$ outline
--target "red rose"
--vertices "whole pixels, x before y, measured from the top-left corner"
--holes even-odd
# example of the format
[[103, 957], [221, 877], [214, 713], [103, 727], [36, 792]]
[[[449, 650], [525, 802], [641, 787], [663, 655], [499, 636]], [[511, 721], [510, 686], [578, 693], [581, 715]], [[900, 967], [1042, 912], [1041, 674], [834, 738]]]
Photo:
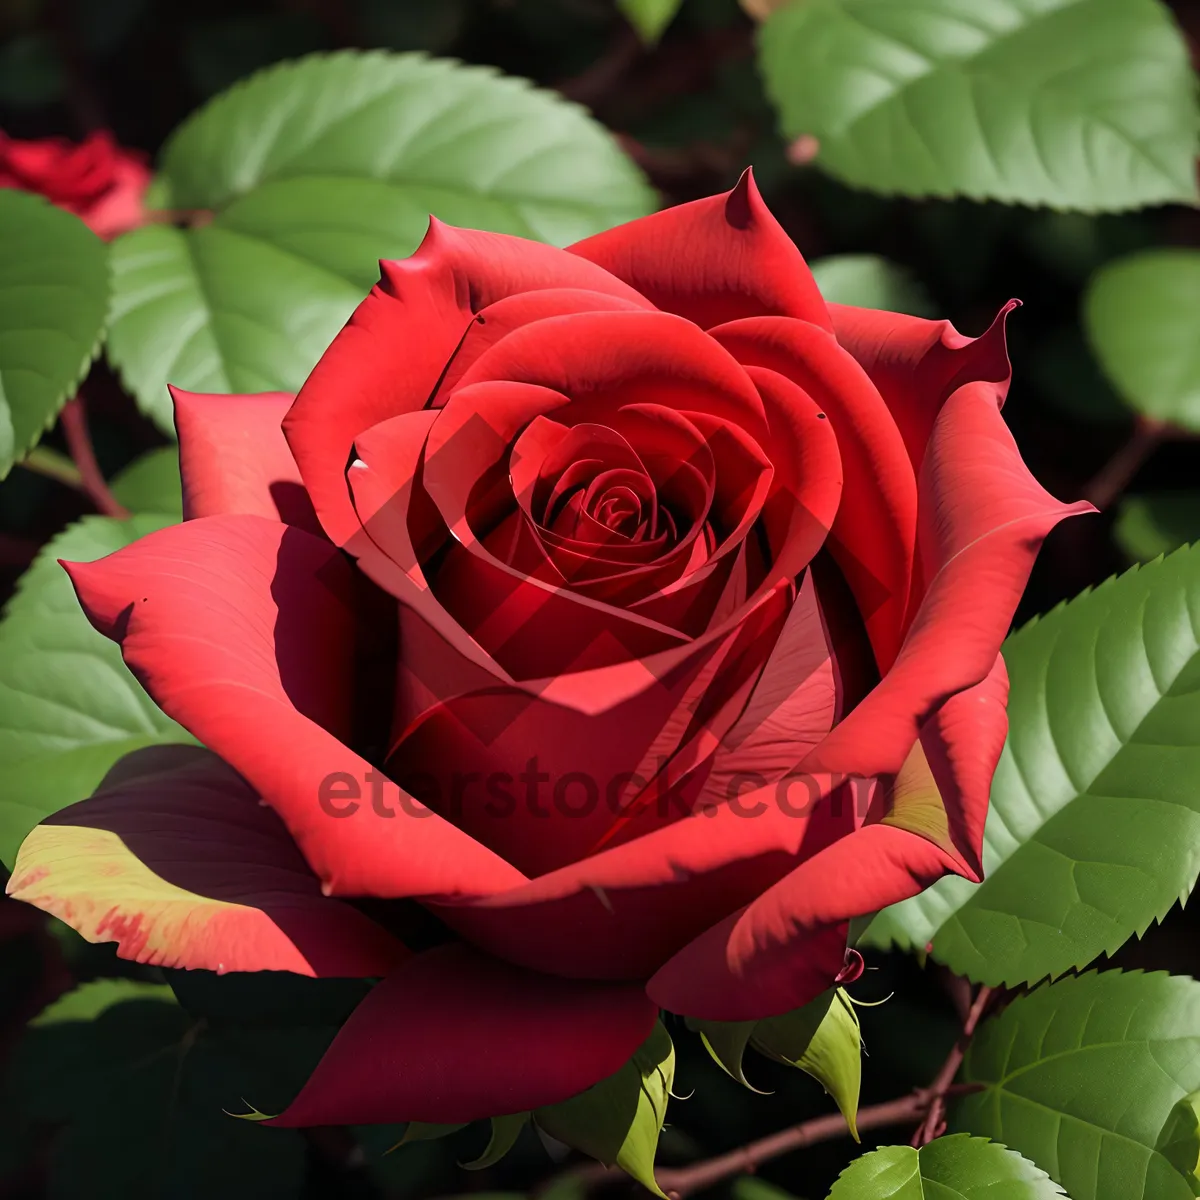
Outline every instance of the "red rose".
[[13, 139], [0, 132], [0, 186], [37, 193], [81, 218], [98, 236], [107, 239], [140, 225], [144, 218], [144, 194], [152, 174], [139, 153], [119, 146], [107, 131], [92, 132], [81, 144], [59, 138], [25, 141]]
[[[748, 173], [731, 193], [665, 211], [564, 249], [434, 223], [416, 255], [382, 265], [382, 277], [296, 396], [176, 396], [187, 520], [94, 564], [68, 564], [82, 603], [163, 708], [209, 748], [119, 771], [97, 795], [34, 832], [15, 869], [13, 890], [144, 960], [196, 967], [389, 974], [352, 1018], [281, 1123], [452, 1122], [563, 1100], [616, 1069], [647, 1035], [659, 1007], [710, 1020], [751, 1019], [794, 1009], [845, 975], [847, 921], [914, 894], [948, 871], [976, 879], [990, 779], [1005, 736], [1006, 673], [998, 652], [1042, 538], [1059, 519], [1090, 506], [1058, 504], [1030, 476], [999, 413], [1010, 375], [1001, 320], [975, 341], [942, 322], [824, 304], [802, 257], [767, 211]], [[37, 839], [68, 838], [63, 826], [108, 831], [183, 891], [157, 907], [106, 875], [99, 895], [65, 894]], [[410, 956], [343, 898], [419, 903], [446, 943]]]

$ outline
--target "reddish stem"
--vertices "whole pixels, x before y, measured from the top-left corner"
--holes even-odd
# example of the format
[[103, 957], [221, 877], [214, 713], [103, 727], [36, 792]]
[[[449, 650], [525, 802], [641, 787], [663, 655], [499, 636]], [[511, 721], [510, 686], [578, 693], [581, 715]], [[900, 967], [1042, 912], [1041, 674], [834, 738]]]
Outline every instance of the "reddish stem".
[[92, 444], [80, 393], [62, 411], [60, 419], [70, 455], [79, 471], [86, 492], [98, 510], [106, 515], [118, 518], [128, 518], [131, 514], [112, 494], [98, 465]]

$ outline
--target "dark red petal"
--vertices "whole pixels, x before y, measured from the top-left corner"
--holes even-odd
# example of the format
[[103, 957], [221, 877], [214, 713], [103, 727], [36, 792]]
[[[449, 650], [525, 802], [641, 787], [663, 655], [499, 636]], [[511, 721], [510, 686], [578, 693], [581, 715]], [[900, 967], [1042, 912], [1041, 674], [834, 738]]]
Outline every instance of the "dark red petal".
[[583, 978], [645, 979], [701, 931], [738, 909], [850, 826], [846, 806], [826, 802], [841, 781], [813, 775], [793, 783], [785, 795], [772, 785], [679, 820], [490, 898], [431, 906], [439, 917], [467, 939], [508, 960], [553, 973]]
[[336, 894], [392, 896], [478, 894], [521, 882], [519, 872], [408, 797], [344, 744], [350, 717], [355, 625], [349, 568], [334, 546], [292, 527], [249, 515], [201, 518], [158, 531], [97, 562], [65, 564], [92, 625], [121, 644], [125, 660], [161, 708], [239, 772], [283, 820], [314, 872]]
[[268, 393], [249, 395], [205, 395], [172, 388], [179, 445], [185, 519], [234, 513], [265, 516], [319, 534], [321, 529], [300, 478], [300, 474], [282, 432], [281, 423], [294, 398], [289, 393]]
[[858, 360], [880, 392], [902, 434], [914, 470], [919, 471], [933, 426], [943, 404], [958, 387], [971, 381], [995, 382], [1002, 403], [1012, 373], [1005, 340], [1005, 318], [1020, 302], [1009, 301], [982, 336], [974, 340], [959, 333], [948, 320], [932, 321], [896, 313], [839, 305], [828, 306], [838, 341]]
[[574, 288], [547, 287], [533, 291], [525, 291], [503, 297], [482, 310], [469, 325], [461, 343], [456, 350], [435, 393], [432, 405], [440, 407], [458, 384], [464, 374], [484, 352], [516, 328], [546, 318], [593, 311], [632, 311], [650, 309], [651, 305], [643, 299]]
[[794, 1010], [831, 986], [843, 966], [847, 921], [915, 895], [952, 868], [948, 858], [929, 841], [905, 830], [877, 823], [838, 840], [807, 860], [744, 908], [700, 935], [655, 973], [646, 989], [656, 1002], [676, 1013], [706, 1020], [736, 1021], [760, 1019]]
[[462, 377], [460, 388], [488, 380], [537, 385], [571, 398], [570, 423], [593, 421], [604, 424], [622, 406], [643, 403], [689, 411], [701, 411], [734, 422], [755, 438], [766, 433], [761, 399], [734, 357], [693, 324], [669, 313], [629, 311], [625, 312], [592, 312], [546, 319], [517, 329], [484, 353]]
[[527, 1111], [566, 1100], [620, 1069], [650, 1033], [658, 1013], [639, 985], [587, 983], [539, 975], [505, 964], [461, 945], [449, 945], [415, 956], [372, 990], [343, 1027], [294, 1103], [269, 1123], [285, 1127], [385, 1123], [413, 1121], [450, 1124]]
[[431, 398], [446, 367], [472, 321], [482, 309], [508, 295], [544, 288], [577, 289], [608, 294], [641, 306], [646, 302], [625, 284], [566, 251], [521, 238], [452, 227], [433, 220], [419, 250], [405, 261], [381, 263], [382, 278], [332, 343], [301, 390], [283, 425], [313, 504], [329, 537], [341, 546], [358, 528], [346, 483], [345, 469], [354, 437], [384, 420], [423, 408]]
[[764, 203], [748, 168], [732, 191], [664, 210], [578, 242], [569, 249], [632, 285], [660, 309], [681, 315], [705, 328], [744, 317], [772, 314], [803, 319], [827, 329], [832, 328], [825, 304], [802, 255]]
[[1061, 504], [1042, 489], [1027, 469], [997, 407], [994, 387], [976, 382], [960, 388], [941, 410], [923, 463], [920, 485], [920, 552], [925, 593], [894, 665], [869, 695], [810, 757], [809, 768], [869, 775], [895, 774], [899, 769], [923, 725], [950, 696], [982, 682], [991, 670], [1044, 537], [1064, 517], [1095, 511], [1089, 503]]
[[226, 971], [285, 970], [312, 976], [370, 977], [390, 971], [407, 953], [402, 945], [352, 906], [326, 897], [280, 820], [236, 773], [209, 751], [190, 746], [167, 746], [134, 752], [120, 761], [91, 798], [55, 813], [30, 835], [18, 858], [8, 892], [59, 917], [90, 941], [117, 941], [119, 956], [159, 966]]
[[809, 394], [827, 415], [837, 439], [845, 484], [830, 549], [855, 593], [881, 670], [891, 665], [900, 642], [915, 552], [917, 501], [916, 481], [900, 434], [878, 391], [855, 361], [829, 334], [805, 322], [768, 317], [737, 321], [710, 331], [743, 365], [763, 367], [785, 376]]

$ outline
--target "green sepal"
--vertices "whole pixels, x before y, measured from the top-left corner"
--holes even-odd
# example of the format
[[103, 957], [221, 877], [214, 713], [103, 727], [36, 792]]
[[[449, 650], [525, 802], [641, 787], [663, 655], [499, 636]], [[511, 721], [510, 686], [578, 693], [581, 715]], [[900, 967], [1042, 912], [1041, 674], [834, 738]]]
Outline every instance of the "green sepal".
[[861, 1034], [859, 1020], [853, 1004], [842, 988], [831, 988], [808, 1004], [790, 1013], [760, 1021], [751, 1033], [750, 1042], [754, 1048], [777, 1061], [797, 1067], [818, 1081], [833, 1099], [845, 1118], [854, 1139], [859, 1141], [856, 1118], [861, 1082]]
[[758, 1021], [730, 1022], [706, 1021], [689, 1018], [686, 1022], [688, 1028], [698, 1033], [709, 1054], [722, 1069], [740, 1084], [759, 1094], [768, 1094], [754, 1087], [745, 1076], [743, 1065], [744, 1054]]
[[399, 1140], [384, 1153], [391, 1153], [401, 1147], [415, 1142], [435, 1140], [448, 1136], [465, 1128], [467, 1123], [455, 1124], [441, 1124], [418, 1122], [409, 1122], [405, 1127], [404, 1133]]
[[519, 1113], [491, 1118], [491, 1128], [490, 1137], [486, 1147], [479, 1157], [471, 1161], [460, 1163], [459, 1166], [467, 1170], [480, 1170], [493, 1166], [504, 1158], [515, 1144], [530, 1117], [528, 1112]]
[[665, 1198], [654, 1177], [654, 1158], [674, 1077], [675, 1055], [672, 1039], [661, 1022], [656, 1022], [653, 1032], [625, 1065], [612, 1075], [571, 1099], [533, 1112], [535, 1124], [548, 1135], [608, 1165], [615, 1164], [653, 1193]]

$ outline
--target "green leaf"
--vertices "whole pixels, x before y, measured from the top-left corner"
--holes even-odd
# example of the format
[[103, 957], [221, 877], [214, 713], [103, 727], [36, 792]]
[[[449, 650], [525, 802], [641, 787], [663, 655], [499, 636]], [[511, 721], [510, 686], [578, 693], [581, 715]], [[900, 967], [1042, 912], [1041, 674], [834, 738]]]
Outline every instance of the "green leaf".
[[50, 1200], [66, 1200], [85, 1195], [96, 1200], [130, 1200], [166, 1196], [186, 1200], [206, 1200], [215, 1194], [231, 1200], [290, 1200], [302, 1191], [305, 1163], [304, 1137], [296, 1131], [267, 1129], [228, 1116], [247, 1107], [241, 1097], [250, 1096], [278, 1110], [296, 1093], [333, 1031], [279, 1030], [198, 1023], [167, 997], [115, 1002], [87, 1020], [65, 1020], [31, 1029], [18, 1047], [8, 1084], [29, 1118], [54, 1130], [48, 1160]]
[[1125, 573], [1031, 623], [1009, 638], [1003, 650], [1011, 678], [1008, 739], [996, 771], [984, 841], [985, 881], [976, 886], [955, 877], [877, 915], [865, 935], [869, 944], [922, 950], [931, 941], [933, 958], [980, 983], [1014, 986], [1061, 974], [1112, 952], [1191, 893], [1200, 863], [1200, 546]]
[[1188, 977], [1109, 971], [1064, 979], [1016, 1000], [977, 1032], [963, 1064], [961, 1080], [984, 1085], [981, 1091], [964, 1096], [950, 1114], [952, 1127], [1000, 1140], [1044, 1167], [1075, 1200], [1191, 1200], [1194, 1191], [1157, 1144], [1175, 1103], [1200, 1087], [1200, 985]]
[[1055, 1200], [1065, 1195], [1042, 1170], [1010, 1149], [985, 1139], [959, 1135], [940, 1138], [918, 1150], [908, 1146], [888, 1146], [858, 1158], [841, 1174], [827, 1200], [951, 1200]]
[[150, 983], [128, 978], [106, 978], [84, 983], [65, 994], [35, 1017], [30, 1023], [31, 1027], [47, 1026], [66, 1021], [87, 1021], [93, 1019], [115, 1004], [127, 1000], [157, 1000], [173, 1002], [171, 990], [167, 985]]
[[276, 65], [213, 100], [176, 131], [162, 154], [163, 205], [179, 210], [201, 210], [213, 217], [187, 231], [161, 226], [137, 230], [114, 243], [110, 357], [141, 404], [166, 432], [172, 432], [167, 382], [200, 392], [295, 391], [378, 274], [377, 260], [408, 256], [423, 237], [430, 212], [450, 223], [565, 244], [652, 209], [654, 194], [608, 133], [576, 105], [493, 70], [410, 54], [344, 52]]
[[1200, 491], [1175, 491], [1123, 497], [1113, 531], [1115, 540], [1125, 554], [1132, 559], [1147, 562], [1193, 541], [1200, 540]]
[[906, 269], [880, 256], [869, 254], [847, 254], [829, 256], [812, 261], [809, 266], [824, 298], [827, 302], [926, 316], [932, 313], [932, 305], [923, 288]]
[[768, 18], [759, 34], [760, 66], [787, 138], [813, 134], [819, 141], [818, 164], [847, 183], [890, 194], [967, 197], [1089, 211], [1118, 210], [1172, 201], [1196, 202], [1195, 165], [1198, 122], [1195, 85], [1184, 40], [1165, 5], [1156, 0], [995, 0], [984, 7], [974, 0], [806, 0], [782, 7]]
[[674, 18], [682, 4], [682, 0], [617, 0], [618, 8], [637, 32], [641, 40], [648, 45], [654, 45]]
[[1191, 1183], [1196, 1194], [1200, 1196], [1200, 1092], [1194, 1092], [1180, 1099], [1170, 1113], [1155, 1146], [1180, 1174]]
[[654, 1158], [674, 1077], [675, 1055], [672, 1040], [662, 1024], [657, 1022], [653, 1032], [629, 1061], [613, 1075], [565, 1102], [534, 1111], [534, 1122], [548, 1135], [589, 1155], [607, 1165], [615, 1164], [656, 1195], [663, 1196], [653, 1176]]
[[761, 1052], [781, 1062], [797, 1067], [818, 1081], [839, 1107], [856, 1142], [858, 1138], [856, 1119], [861, 1080], [861, 1034], [858, 1016], [847, 994], [841, 988], [832, 988], [808, 1004], [788, 1014], [760, 1021], [751, 1034], [751, 1044]]
[[491, 1130], [489, 1140], [482, 1154], [476, 1159], [460, 1164], [466, 1170], [481, 1170], [495, 1165], [503, 1159], [513, 1147], [530, 1119], [528, 1112], [510, 1115], [493, 1117], [490, 1124]]
[[118, 646], [91, 628], [57, 559], [93, 561], [171, 522], [161, 515], [142, 515], [123, 521], [100, 517], [86, 517], [48, 542], [20, 581], [0, 627], [0, 760], [6, 765], [0, 783], [0, 859], [10, 868], [21, 840], [43, 818], [90, 795], [110, 767], [124, 754], [145, 746], [194, 740], [156, 707], [124, 665]]
[[182, 519], [182, 496], [178, 450], [173, 445], [150, 451], [129, 464], [110, 481], [110, 489], [118, 501], [132, 512], [160, 512]]
[[1105, 266], [1093, 276], [1084, 299], [1083, 320], [1090, 345], [1108, 379], [1126, 402], [1138, 412], [1195, 431], [1200, 430], [1200, 339], [1196, 335], [1196, 313], [1200, 307], [1200, 251], [1189, 249], [1158, 249], [1124, 257]]
[[108, 297], [108, 266], [105, 246], [79, 219], [31, 194], [6, 188], [0, 189], [0, 480], [6, 476], [14, 463], [33, 447], [75, 391], [99, 349]]

